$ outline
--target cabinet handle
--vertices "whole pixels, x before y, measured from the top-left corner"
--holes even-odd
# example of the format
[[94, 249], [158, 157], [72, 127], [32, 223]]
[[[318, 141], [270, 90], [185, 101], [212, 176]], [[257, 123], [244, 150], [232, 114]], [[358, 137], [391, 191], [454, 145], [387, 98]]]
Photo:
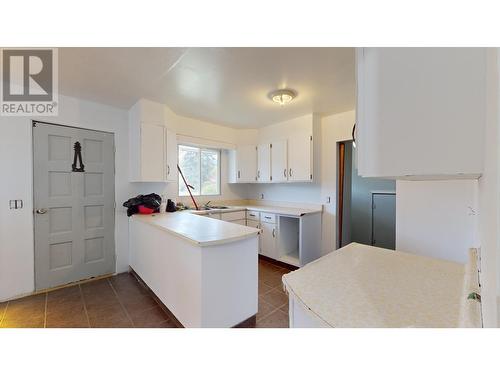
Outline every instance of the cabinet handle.
[[273, 228], [272, 233], [273, 239], [275, 236], [275, 228]]
[[292, 174], [292, 170], [290, 167], [289, 171], [289, 175], [291, 178]]
[[257, 172], [257, 177], [260, 178], [260, 171]]
[[240, 177], [240, 171], [238, 171], [238, 180]]
[[271, 217], [269, 216], [265, 216], [266, 219], [271, 219]]
[[170, 175], [170, 167], [171, 166], [167, 165], [167, 175]]
[[286, 174], [287, 171], [285, 167], [284, 172], [284, 176], [286, 179], [287, 176], [287, 172]]

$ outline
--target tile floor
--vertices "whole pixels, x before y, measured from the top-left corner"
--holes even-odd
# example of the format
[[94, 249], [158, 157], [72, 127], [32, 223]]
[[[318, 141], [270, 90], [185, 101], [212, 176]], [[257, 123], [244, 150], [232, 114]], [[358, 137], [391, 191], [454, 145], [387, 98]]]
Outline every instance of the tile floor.
[[[69, 287], [11, 301], [0, 303], [0, 328], [7, 328], [29, 327], [34, 328], [55, 328], [59, 327], [76, 328], [116, 328], [120, 327], [153, 328], [173, 328], [177, 326], [152, 296], [149, 291], [130, 274], [123, 273], [118, 275]], [[288, 299], [282, 289], [281, 276], [290, 271], [260, 258], [259, 263], [259, 307], [255, 325], [256, 328], [288, 328]]]

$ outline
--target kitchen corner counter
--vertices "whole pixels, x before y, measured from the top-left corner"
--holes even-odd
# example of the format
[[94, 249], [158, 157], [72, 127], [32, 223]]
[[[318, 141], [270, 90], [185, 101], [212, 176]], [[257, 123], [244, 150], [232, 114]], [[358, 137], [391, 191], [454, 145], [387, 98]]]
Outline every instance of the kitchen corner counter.
[[277, 206], [259, 205], [243, 205], [241, 206], [228, 206], [228, 208], [222, 209], [213, 209], [200, 211], [190, 210], [188, 211], [194, 214], [202, 216], [210, 214], [219, 213], [233, 212], [246, 210], [262, 212], [272, 213], [280, 215], [298, 217], [311, 214], [321, 213], [323, 209], [313, 208], [282, 207]]
[[184, 239], [196, 245], [203, 247], [223, 244], [238, 241], [250, 237], [255, 236], [259, 233], [258, 229], [218, 220], [214, 220], [200, 215], [194, 215], [187, 212], [180, 212], [159, 214], [147, 215], [133, 215], [130, 220], [135, 220], [147, 223]]
[[322, 209], [295, 208], [297, 207], [286, 207], [268, 206], [250, 205], [245, 207], [246, 209], [255, 211], [271, 213], [288, 216], [294, 216], [298, 217], [310, 214], [322, 213]]

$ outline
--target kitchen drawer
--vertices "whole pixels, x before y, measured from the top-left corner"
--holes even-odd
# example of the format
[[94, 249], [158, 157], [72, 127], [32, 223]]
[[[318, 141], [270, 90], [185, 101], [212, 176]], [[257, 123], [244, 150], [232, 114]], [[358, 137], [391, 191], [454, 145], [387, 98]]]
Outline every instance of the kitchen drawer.
[[256, 211], [249, 210], [246, 212], [246, 216], [247, 220], [261, 221], [260, 220], [260, 212]]
[[225, 221], [232, 221], [241, 220], [245, 220], [245, 212], [243, 209], [242, 211], [230, 212], [222, 212], [221, 215], [221, 219]]
[[262, 212], [260, 216], [261, 220], [261, 222], [274, 223], [276, 223], [276, 214], [266, 213]]

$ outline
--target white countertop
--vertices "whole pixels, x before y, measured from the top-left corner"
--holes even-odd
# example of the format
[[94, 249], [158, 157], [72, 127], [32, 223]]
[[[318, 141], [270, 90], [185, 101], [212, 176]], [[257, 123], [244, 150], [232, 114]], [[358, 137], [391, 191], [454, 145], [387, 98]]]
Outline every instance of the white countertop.
[[274, 213], [280, 215], [292, 216], [297, 217], [310, 214], [320, 213], [323, 211], [320, 209], [296, 208], [297, 207], [283, 207], [271, 206], [249, 205], [247, 206], [230, 206], [226, 209], [214, 209], [199, 211], [190, 210], [190, 212], [199, 215], [205, 215], [211, 213], [216, 213], [233, 212], [245, 210], [249, 210], [263, 212]]
[[461, 307], [466, 296], [463, 292], [465, 268], [463, 264], [353, 243], [308, 264], [301, 269], [283, 276], [283, 282], [287, 290], [306, 306], [308, 311], [327, 324], [332, 327], [458, 327]]
[[133, 215], [130, 219], [147, 223], [187, 240], [199, 246], [209, 246], [233, 242], [257, 235], [259, 231], [258, 229], [241, 225], [192, 214], [188, 211], [181, 212], [146, 215]]

